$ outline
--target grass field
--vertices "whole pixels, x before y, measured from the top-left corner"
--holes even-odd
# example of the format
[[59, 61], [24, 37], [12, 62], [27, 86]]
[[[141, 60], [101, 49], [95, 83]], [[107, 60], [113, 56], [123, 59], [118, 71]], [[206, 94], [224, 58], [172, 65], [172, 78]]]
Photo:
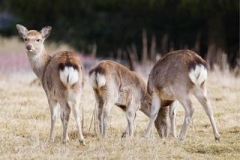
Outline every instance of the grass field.
[[[121, 135], [127, 125], [125, 115], [118, 107], [113, 107], [109, 119], [108, 136], [104, 138], [96, 136], [93, 129], [90, 125], [95, 104], [94, 94], [87, 80], [80, 105], [84, 108], [84, 134], [87, 146], [82, 146], [77, 140], [77, 134], [75, 122], [72, 115], [70, 121], [69, 133], [70, 141], [65, 145], [61, 143], [62, 128], [59, 116], [55, 128], [56, 139], [54, 143], [48, 143], [49, 132], [50, 128], [50, 112], [45, 94], [41, 86], [35, 84], [30, 85], [35, 76], [28, 65], [24, 54], [15, 54], [24, 49], [22, 47], [15, 49], [11, 55], [0, 54], [0, 92], [0, 159], [125, 159], [209, 159], [240, 159], [240, 79], [236, 79], [229, 73], [225, 73], [215, 72], [209, 73], [208, 85], [208, 94], [213, 108], [214, 114], [218, 129], [221, 135], [221, 141], [215, 143], [210, 122], [204, 110], [196, 100], [192, 97], [194, 105], [196, 109], [193, 118], [193, 122], [188, 130], [186, 139], [183, 143], [171, 137], [164, 140], [159, 137], [154, 127], [152, 135], [149, 139], [143, 138], [148, 122], [148, 118], [139, 111], [135, 123], [135, 133], [133, 138], [122, 139]], [[178, 103], [177, 122], [177, 133], [179, 134], [183, 121], [184, 115], [183, 108]], [[7, 58], [16, 58], [13, 62]]]

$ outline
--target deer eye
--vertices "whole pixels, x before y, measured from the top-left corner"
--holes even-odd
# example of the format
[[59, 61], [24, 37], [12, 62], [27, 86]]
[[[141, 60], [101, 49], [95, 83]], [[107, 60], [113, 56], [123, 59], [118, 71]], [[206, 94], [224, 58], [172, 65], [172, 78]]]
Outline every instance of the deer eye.
[[39, 42], [42, 40], [40, 39], [35, 40], [38, 42]]
[[28, 38], [24, 38], [24, 41], [28, 41]]

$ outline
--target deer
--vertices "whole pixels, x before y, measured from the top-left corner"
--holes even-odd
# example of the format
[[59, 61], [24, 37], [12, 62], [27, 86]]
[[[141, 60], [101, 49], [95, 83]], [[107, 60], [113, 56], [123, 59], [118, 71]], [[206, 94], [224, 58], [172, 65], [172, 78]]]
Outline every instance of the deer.
[[[126, 131], [122, 135], [122, 137], [133, 137], [133, 125], [136, 114], [138, 110], [142, 111], [146, 116], [150, 117], [150, 108], [152, 100], [151, 96], [147, 92], [147, 86], [141, 77], [135, 72], [130, 70], [124, 66], [116, 62], [109, 60], [104, 60], [99, 62], [96, 66], [89, 71], [89, 79], [90, 83], [93, 88], [98, 108], [98, 118], [100, 133], [101, 136], [105, 137], [107, 133], [107, 127], [108, 119], [111, 108], [115, 105], [121, 108], [126, 113], [127, 125]], [[159, 113], [158, 119], [155, 123], [155, 127], [156, 127], [160, 136], [164, 137], [168, 136], [168, 130], [169, 126], [165, 116], [161, 116], [167, 114], [166, 110], [167, 108], [162, 108]], [[173, 104], [170, 108], [175, 108]]]
[[61, 112], [60, 116], [62, 123], [63, 129], [62, 142], [65, 143], [69, 140], [68, 133], [68, 127], [70, 115], [71, 110], [72, 110], [77, 124], [77, 128], [80, 142], [85, 146], [85, 142], [82, 131], [82, 127], [80, 113], [83, 110], [79, 108], [80, 100], [84, 84], [84, 71], [80, 57], [78, 54], [72, 51], [61, 51], [56, 53], [52, 56], [49, 55], [45, 49], [44, 44], [45, 39], [49, 36], [52, 29], [49, 25], [41, 29], [41, 31], [33, 30], [29, 30], [25, 27], [23, 25], [17, 24], [16, 27], [20, 36], [22, 37], [24, 41], [28, 59], [31, 67], [33, 71], [40, 80], [43, 88], [46, 94], [48, 102], [50, 108], [51, 118], [51, 126], [50, 131], [49, 142], [54, 142], [54, 128], [56, 121], [58, 105], [59, 103]]
[[213, 114], [212, 108], [209, 100], [207, 97], [207, 89], [206, 85], [207, 75], [207, 71], [206, 62], [196, 53], [190, 50], [179, 50], [177, 51], [173, 51], [164, 55], [153, 67], [149, 75], [147, 86], [148, 93], [152, 96], [152, 101], [150, 117], [146, 132], [144, 136], [148, 138], [153, 124], [158, 114], [160, 108], [165, 107], [167, 104], [177, 100], [184, 107], [185, 113], [184, 121], [178, 140], [183, 141], [186, 137], [186, 133], [189, 125], [192, 120], [192, 117], [195, 110], [189, 97], [189, 94], [193, 94], [197, 99], [203, 107], [210, 121], [213, 130], [214, 136], [216, 141], [220, 141], [220, 136], [217, 129]]

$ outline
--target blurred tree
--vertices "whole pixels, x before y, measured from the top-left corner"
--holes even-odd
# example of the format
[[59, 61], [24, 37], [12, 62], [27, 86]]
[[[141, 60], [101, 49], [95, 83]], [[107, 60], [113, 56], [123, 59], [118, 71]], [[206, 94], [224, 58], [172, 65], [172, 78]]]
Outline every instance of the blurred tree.
[[[18, 22], [23, 24], [30, 28], [40, 29], [46, 25], [50, 25], [54, 27], [50, 38], [55, 41], [62, 41], [67, 42], [81, 51], [90, 52], [92, 45], [96, 43], [98, 47], [97, 56], [108, 56], [110, 52], [116, 53], [118, 49], [125, 50], [134, 43], [136, 46], [137, 52], [140, 56], [142, 47], [142, 31], [146, 30], [148, 38], [148, 43], [151, 43], [150, 39], [154, 35], [156, 38], [156, 50], [159, 52], [165, 52], [162, 48], [169, 50], [172, 48], [176, 49], [189, 48], [197, 48], [202, 55], [206, 53], [209, 45], [213, 43], [227, 52], [230, 56], [237, 52], [239, 45], [239, 1], [235, 0], [178, 0], [180, 1], [171, 0], [80, 0], [67, 1], [61, 0], [43, 0], [39, 1], [21, 0], [0, 0], [0, 4], [4, 5], [5, 9], [18, 18]], [[167, 46], [163, 47], [159, 44], [164, 40]]]
[[[203, 18], [205, 36], [207, 36], [206, 38], [208, 45], [215, 44], [217, 47], [227, 51], [230, 52], [234, 50], [237, 51], [239, 46], [238, 47], [239, 37], [239, 1], [235, 0], [234, 1], [224, 0], [181, 0], [180, 5], [180, 7], [184, 10], [188, 10], [192, 16], [200, 16]], [[231, 43], [235, 43], [232, 49], [229, 45], [228, 41], [231, 41]]]

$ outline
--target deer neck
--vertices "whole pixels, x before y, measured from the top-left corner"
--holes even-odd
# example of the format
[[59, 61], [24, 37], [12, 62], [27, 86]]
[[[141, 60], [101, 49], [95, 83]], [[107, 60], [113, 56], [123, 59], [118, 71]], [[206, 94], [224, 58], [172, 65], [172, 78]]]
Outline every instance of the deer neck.
[[48, 54], [44, 48], [40, 51], [41, 52], [35, 54], [30, 52], [28, 52], [28, 58], [32, 69], [39, 79], [42, 81], [43, 76], [51, 58]]

